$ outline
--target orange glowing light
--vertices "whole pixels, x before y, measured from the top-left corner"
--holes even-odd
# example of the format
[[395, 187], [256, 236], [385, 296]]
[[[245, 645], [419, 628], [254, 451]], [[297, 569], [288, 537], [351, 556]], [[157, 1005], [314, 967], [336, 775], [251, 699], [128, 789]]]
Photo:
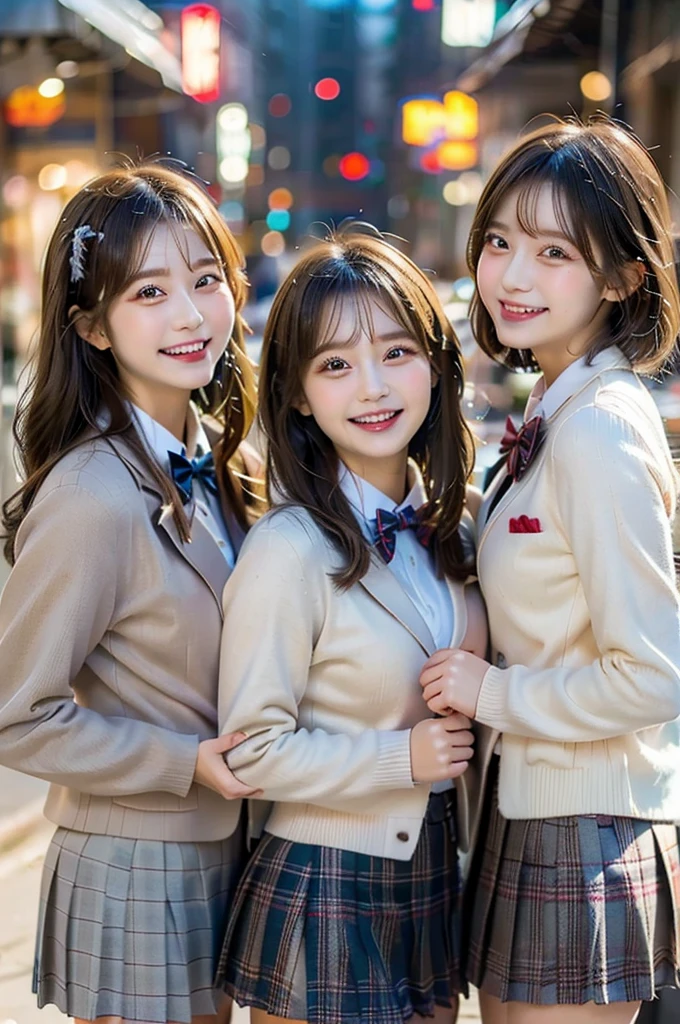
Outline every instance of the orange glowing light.
[[8, 97], [4, 105], [4, 111], [6, 122], [13, 127], [46, 127], [54, 123], [62, 117], [65, 111], [64, 93], [51, 97], [43, 97], [37, 89], [29, 86], [22, 86], [13, 90]]
[[476, 142], [448, 140], [443, 142], [437, 147], [436, 154], [440, 167], [446, 170], [465, 170], [476, 166], [478, 159], [478, 152]]
[[282, 187], [273, 190], [269, 195], [268, 200], [269, 206], [271, 210], [287, 210], [293, 205], [293, 195], [289, 189]]

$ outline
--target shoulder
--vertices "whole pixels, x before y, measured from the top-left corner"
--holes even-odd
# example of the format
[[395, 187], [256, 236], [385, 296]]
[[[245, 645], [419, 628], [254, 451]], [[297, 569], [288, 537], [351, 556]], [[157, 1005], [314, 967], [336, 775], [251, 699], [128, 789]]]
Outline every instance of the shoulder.
[[130, 469], [112, 446], [100, 438], [86, 441], [62, 457], [49, 472], [38, 491], [31, 509], [37, 512], [42, 503], [67, 505], [70, 513], [80, 504], [92, 510], [98, 508], [110, 519], [128, 518], [132, 499], [139, 494], [140, 489]]
[[295, 563], [307, 570], [317, 570], [320, 565], [326, 566], [333, 561], [334, 552], [331, 543], [307, 510], [301, 506], [283, 505], [272, 509], [256, 522], [248, 533], [242, 549], [240, 558], [266, 551], [267, 557], [279, 563]]

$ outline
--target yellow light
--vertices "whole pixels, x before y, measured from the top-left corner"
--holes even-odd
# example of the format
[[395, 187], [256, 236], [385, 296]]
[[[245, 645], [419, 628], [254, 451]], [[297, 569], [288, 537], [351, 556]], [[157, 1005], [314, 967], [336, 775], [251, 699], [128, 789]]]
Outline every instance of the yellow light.
[[612, 86], [606, 75], [598, 71], [593, 71], [584, 75], [580, 81], [580, 88], [583, 95], [588, 99], [592, 101], [603, 101], [609, 98], [612, 92]]
[[63, 81], [59, 78], [52, 77], [44, 80], [38, 87], [38, 91], [41, 96], [48, 99], [54, 98], [63, 93], [65, 87]]
[[246, 109], [241, 103], [229, 103], [221, 107], [218, 112], [216, 118], [217, 124], [221, 130], [231, 133], [242, 132], [248, 127], [248, 114]]
[[66, 183], [67, 177], [67, 173], [66, 169], [63, 165], [55, 163], [50, 163], [42, 167], [38, 175], [38, 183], [41, 189], [47, 191], [53, 191], [62, 188]]
[[462, 206], [476, 203], [480, 197], [483, 186], [482, 176], [477, 172], [465, 172], [456, 179], [446, 183], [442, 191], [443, 197], [448, 204], [455, 206]]
[[285, 240], [283, 235], [278, 231], [269, 231], [263, 237], [261, 241], [261, 248], [264, 255], [274, 257], [279, 256], [285, 251]]
[[245, 157], [238, 155], [226, 156], [219, 164], [219, 172], [220, 176], [224, 182], [232, 184], [240, 183], [247, 178], [249, 167], [248, 161]]
[[421, 147], [431, 145], [443, 132], [446, 114], [445, 108], [439, 101], [427, 98], [410, 100], [402, 105], [402, 139], [407, 144]]
[[476, 138], [478, 134], [478, 103], [474, 98], [460, 91], [449, 91], [444, 96], [444, 105], [446, 112], [446, 139], [465, 140], [471, 140]]
[[478, 155], [476, 143], [464, 141], [447, 140], [438, 146], [437, 153], [440, 167], [446, 170], [464, 170], [475, 166], [478, 161]]

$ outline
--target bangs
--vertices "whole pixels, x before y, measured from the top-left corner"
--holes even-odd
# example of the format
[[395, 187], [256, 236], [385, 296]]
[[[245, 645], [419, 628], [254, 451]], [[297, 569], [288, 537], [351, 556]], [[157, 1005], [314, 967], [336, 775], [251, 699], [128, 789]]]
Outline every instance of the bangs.
[[108, 220], [106, 233], [112, 264], [99, 300], [107, 304], [124, 291], [142, 268], [158, 227], [163, 225], [168, 227], [187, 267], [190, 267], [188, 244], [183, 229], [193, 230], [205, 245], [217, 264], [227, 271], [228, 259], [204, 213], [185, 197], [177, 195], [168, 196], [158, 195], [144, 182], [138, 194], [129, 197], [129, 202], [120, 204], [124, 208]]
[[[601, 272], [594, 255], [591, 238], [586, 227], [582, 204], [575, 200], [571, 192], [564, 186], [550, 181], [547, 176], [537, 175], [534, 179], [520, 184], [517, 196], [516, 214], [518, 222], [523, 231], [533, 237], [537, 237], [543, 232], [550, 234], [538, 220], [538, 207], [540, 194], [546, 185], [550, 185], [552, 193], [552, 207], [559, 230], [566, 238], [581, 254], [592, 273], [597, 275]], [[581, 216], [576, 214], [580, 208]]]
[[304, 366], [320, 351], [332, 346], [349, 305], [355, 315], [351, 335], [342, 338], [343, 344], [355, 345], [364, 331], [373, 336], [373, 306], [377, 307], [398, 324], [411, 339], [430, 357], [433, 343], [441, 345], [445, 342], [445, 332], [421, 282], [408, 278], [386, 262], [380, 266], [369, 260], [353, 259], [351, 254], [329, 254], [327, 246], [316, 260], [313, 253], [307, 267], [298, 271], [294, 280], [285, 283], [282, 290], [293, 300], [292, 309], [298, 311], [296, 330], [300, 368]]

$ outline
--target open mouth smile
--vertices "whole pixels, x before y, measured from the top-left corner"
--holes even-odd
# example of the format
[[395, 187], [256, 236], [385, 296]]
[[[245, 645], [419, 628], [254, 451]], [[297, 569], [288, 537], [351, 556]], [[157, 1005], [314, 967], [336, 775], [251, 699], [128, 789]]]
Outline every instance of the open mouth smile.
[[197, 361], [203, 358], [203, 354], [211, 339], [205, 339], [184, 343], [159, 350], [163, 355], [186, 362], [190, 362]]
[[350, 422], [362, 429], [372, 432], [378, 432], [390, 428], [400, 416], [403, 410], [386, 410], [384, 411], [367, 414], [361, 416], [350, 418]]
[[547, 311], [547, 307], [536, 307], [509, 303], [501, 300], [500, 305], [502, 318], [507, 321], [525, 321], [536, 317]]

